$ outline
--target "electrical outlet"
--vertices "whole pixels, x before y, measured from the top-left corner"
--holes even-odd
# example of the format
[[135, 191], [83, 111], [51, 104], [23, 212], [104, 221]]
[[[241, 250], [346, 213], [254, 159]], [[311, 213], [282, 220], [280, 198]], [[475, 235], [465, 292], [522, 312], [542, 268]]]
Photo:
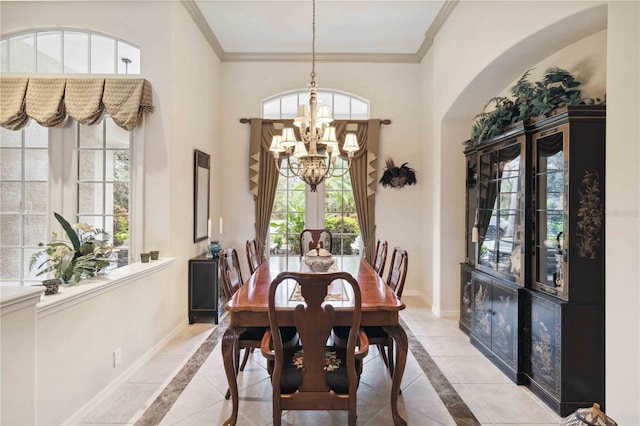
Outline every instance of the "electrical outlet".
[[114, 368], [118, 366], [121, 363], [122, 359], [122, 352], [120, 347], [119, 347], [113, 351], [113, 366]]

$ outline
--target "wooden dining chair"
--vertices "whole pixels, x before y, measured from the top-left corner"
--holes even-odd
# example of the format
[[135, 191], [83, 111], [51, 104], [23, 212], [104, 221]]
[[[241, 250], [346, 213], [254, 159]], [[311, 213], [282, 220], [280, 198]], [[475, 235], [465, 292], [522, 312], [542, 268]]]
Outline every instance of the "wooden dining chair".
[[[261, 348], [263, 354], [273, 366], [269, 368], [273, 389], [273, 424], [277, 426], [281, 424], [281, 410], [348, 410], [348, 425], [355, 425], [357, 416], [356, 391], [362, 369], [363, 358], [367, 355], [369, 345], [366, 334], [360, 330], [361, 308], [361, 292], [357, 282], [353, 276], [345, 272], [325, 274], [282, 272], [272, 282], [269, 289], [269, 318], [270, 328], [264, 335]], [[284, 348], [275, 307], [276, 292], [279, 285], [290, 278], [299, 284], [304, 302], [296, 306], [293, 316], [302, 344], [288, 348]], [[333, 306], [325, 300], [329, 285], [335, 280], [340, 280], [353, 289], [354, 309], [350, 313], [351, 326], [346, 347], [326, 346], [336, 317]]]
[[258, 250], [257, 243], [255, 239], [251, 239], [246, 241], [246, 254], [250, 272], [252, 275], [258, 267], [264, 262], [265, 258], [258, 254]]
[[[223, 290], [228, 300], [239, 290], [243, 283], [243, 279], [240, 267], [238, 254], [235, 248], [229, 248], [222, 251], [220, 257], [220, 273]], [[234, 350], [236, 375], [245, 368], [250, 353], [256, 348], [260, 348], [260, 344], [267, 327], [247, 327], [245, 331], [239, 336], [238, 343]], [[283, 331], [283, 338], [292, 345], [297, 340], [297, 334], [295, 328], [290, 327]], [[244, 357], [241, 365], [239, 362], [240, 350], [245, 349]], [[225, 398], [227, 400], [230, 396], [230, 392], [228, 389]]]
[[[395, 293], [399, 300], [401, 298], [406, 278], [408, 267], [408, 254], [406, 250], [396, 246], [393, 251], [390, 263], [390, 269], [388, 274], [386, 283]], [[378, 348], [387, 366], [392, 377], [394, 373], [394, 344], [393, 340], [383, 328], [378, 326], [364, 327], [364, 329], [372, 345], [375, 344]], [[386, 354], [384, 348], [386, 347], [387, 349]]]
[[[386, 284], [395, 292], [396, 296], [400, 299], [402, 294], [406, 278], [408, 267], [408, 252], [399, 247], [395, 247], [391, 259], [389, 272], [387, 276]], [[387, 366], [392, 377], [394, 372], [393, 347], [393, 340], [383, 328], [379, 326], [365, 326], [363, 329], [367, 335], [371, 345], [376, 345], [386, 366]], [[349, 332], [348, 327], [334, 327], [333, 331], [336, 344], [343, 345]]]
[[378, 274], [381, 278], [383, 275], [387, 256], [388, 244], [386, 240], [378, 239], [376, 245], [375, 255], [373, 265], [372, 263], [373, 268]]
[[[318, 243], [322, 243], [322, 247], [332, 253], [332, 248], [333, 240], [331, 231], [325, 228], [326, 229], [304, 229], [300, 234], [299, 239], [300, 255], [303, 256], [309, 251], [317, 247]], [[305, 241], [309, 241], [305, 247]]]

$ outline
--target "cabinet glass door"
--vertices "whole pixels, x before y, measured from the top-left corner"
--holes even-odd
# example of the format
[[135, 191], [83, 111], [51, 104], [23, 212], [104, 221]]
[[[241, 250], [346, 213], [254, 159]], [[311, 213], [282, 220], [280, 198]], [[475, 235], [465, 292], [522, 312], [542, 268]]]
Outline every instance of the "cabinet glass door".
[[547, 135], [545, 131], [533, 137], [534, 160], [533, 168], [535, 181], [534, 208], [534, 250], [535, 261], [533, 285], [535, 289], [542, 290], [553, 295], [565, 298], [567, 293], [565, 283], [567, 282], [566, 271], [567, 252], [565, 248], [566, 198], [565, 194], [567, 182], [565, 139], [566, 129], [563, 125], [559, 131]]
[[524, 220], [524, 189], [523, 185], [524, 165], [523, 155], [524, 137], [520, 137], [514, 141], [504, 144], [497, 149], [488, 152], [484, 152], [479, 155], [478, 211], [477, 222], [479, 250], [477, 256], [477, 264], [494, 271], [498, 271], [510, 277], [518, 283], [523, 284], [523, 248], [522, 244]]

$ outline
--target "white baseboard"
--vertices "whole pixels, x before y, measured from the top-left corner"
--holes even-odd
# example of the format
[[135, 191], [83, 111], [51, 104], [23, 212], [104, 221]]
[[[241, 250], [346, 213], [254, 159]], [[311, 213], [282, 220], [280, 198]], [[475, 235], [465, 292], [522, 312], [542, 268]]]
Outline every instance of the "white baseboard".
[[459, 318], [459, 310], [446, 310], [432, 309], [432, 312], [437, 316], [444, 319], [458, 320]]
[[64, 425], [77, 425], [93, 410], [97, 408], [104, 398], [119, 386], [123, 384], [136, 372], [165, 346], [173, 337], [177, 335], [187, 322], [186, 319], [182, 321], [161, 340], [118, 376], [78, 410], [62, 423]]

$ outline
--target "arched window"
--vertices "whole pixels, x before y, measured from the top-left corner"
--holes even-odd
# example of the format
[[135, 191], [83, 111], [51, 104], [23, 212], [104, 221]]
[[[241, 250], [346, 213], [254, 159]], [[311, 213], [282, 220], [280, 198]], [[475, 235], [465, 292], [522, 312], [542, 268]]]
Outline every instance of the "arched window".
[[100, 74], [125, 74], [136, 75], [141, 73], [140, 60], [140, 49], [135, 45], [120, 39], [100, 33], [73, 29], [51, 29], [17, 34], [4, 38], [0, 41], [0, 61], [2, 73], [57, 73]]
[[[107, 231], [114, 250], [110, 269], [126, 265], [133, 256], [136, 225], [133, 220], [141, 215], [132, 213], [131, 190], [139, 186], [135, 181], [134, 165], [141, 163], [142, 144], [132, 144], [133, 133], [118, 127], [109, 115], [105, 115], [101, 122], [90, 126], [76, 123], [52, 128], [41, 127], [34, 119], [22, 130], [15, 131], [0, 129], [0, 156], [3, 160], [0, 172], [0, 224], [1, 285], [38, 285], [46, 276], [36, 276], [37, 272], [29, 269], [31, 256], [40, 250], [37, 244], [49, 242], [50, 230], [58, 228], [52, 212], [59, 212], [71, 223], [82, 222]], [[62, 73], [140, 74], [140, 50], [134, 45], [113, 37], [86, 31], [55, 29], [12, 35], [0, 41], [2, 73]]]
[[[304, 183], [298, 178], [279, 176], [270, 224], [268, 253], [272, 256], [299, 256], [300, 252], [298, 235], [305, 228], [327, 228], [333, 232], [333, 255], [343, 257], [359, 257], [362, 253], [360, 233], [350, 177], [348, 173], [341, 177], [329, 178], [319, 186], [317, 192], [310, 192]], [[369, 118], [369, 101], [348, 93], [332, 90], [317, 90], [318, 105], [329, 105], [334, 119], [354, 119], [363, 120]], [[262, 101], [262, 114], [264, 119], [291, 119], [296, 117], [298, 104], [309, 104], [309, 94], [308, 90], [297, 90], [279, 94]], [[335, 166], [339, 169], [346, 169], [348, 162], [339, 157]], [[288, 173], [283, 167], [283, 172]]]

